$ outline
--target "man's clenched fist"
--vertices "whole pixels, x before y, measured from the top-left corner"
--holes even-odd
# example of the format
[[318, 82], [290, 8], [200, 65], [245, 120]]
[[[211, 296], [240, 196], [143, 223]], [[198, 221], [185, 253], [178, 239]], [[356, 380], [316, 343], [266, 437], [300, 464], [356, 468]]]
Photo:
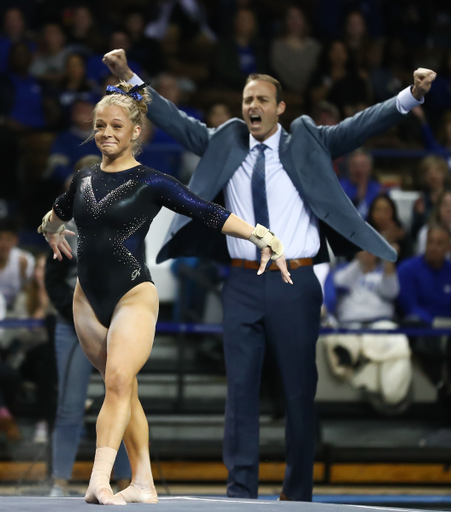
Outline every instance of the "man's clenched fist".
[[126, 55], [124, 49], [115, 49], [105, 54], [103, 58], [103, 62], [107, 65], [113, 75], [117, 78], [126, 81], [130, 80], [133, 76], [134, 73], [131, 70], [128, 65]]
[[414, 79], [414, 84], [412, 88], [412, 94], [417, 100], [421, 100], [422, 97], [430, 90], [432, 82], [437, 76], [435, 72], [431, 70], [424, 68], [419, 68], [415, 70], [413, 75]]

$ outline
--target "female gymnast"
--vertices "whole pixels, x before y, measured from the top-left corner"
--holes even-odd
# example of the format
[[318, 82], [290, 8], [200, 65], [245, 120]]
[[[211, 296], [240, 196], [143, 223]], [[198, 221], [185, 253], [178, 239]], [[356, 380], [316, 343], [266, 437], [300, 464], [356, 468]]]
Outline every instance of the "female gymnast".
[[[102, 155], [102, 163], [83, 168], [76, 173], [68, 190], [56, 200], [52, 210], [46, 214], [38, 231], [43, 233], [54, 252], [54, 257], [61, 261], [64, 255], [71, 259], [71, 249], [65, 237], [74, 233], [64, 228], [64, 223], [74, 217], [79, 233], [78, 254], [78, 280], [74, 295], [73, 308], [76, 331], [84, 352], [103, 377], [105, 384], [105, 398], [97, 420], [96, 452], [91, 476], [85, 499], [89, 503], [121, 505], [131, 502], [158, 502], [151, 471], [148, 437], [148, 423], [138, 397], [136, 376], [149, 357], [153, 343], [158, 311], [158, 294], [144, 261], [144, 240], [153, 219], [163, 206], [198, 220], [227, 235], [249, 240], [262, 250], [261, 265], [257, 273], [262, 274], [270, 258], [276, 262], [286, 283], [292, 283], [286, 264], [281, 243], [266, 227], [258, 225], [254, 228], [243, 220], [216, 204], [202, 200], [174, 178], [139, 164], [135, 158], [139, 144], [138, 140], [145, 118], [150, 97], [144, 85], [132, 87], [124, 82], [115, 87], [108, 85], [106, 94], [95, 107], [93, 114], [94, 139]], [[114, 496], [109, 481], [114, 461], [122, 438], [125, 443], [132, 470], [132, 480], [129, 487]]]

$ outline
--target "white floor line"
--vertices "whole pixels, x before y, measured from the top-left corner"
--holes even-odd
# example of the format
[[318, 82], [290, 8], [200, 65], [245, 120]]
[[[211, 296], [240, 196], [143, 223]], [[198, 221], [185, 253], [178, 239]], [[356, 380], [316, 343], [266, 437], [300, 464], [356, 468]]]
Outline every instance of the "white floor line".
[[171, 497], [166, 496], [158, 498], [161, 500], [174, 500], [179, 499], [183, 500], [202, 501], [216, 502], [227, 503], [238, 503], [243, 504], [258, 505], [262, 504], [266, 505], [270, 505], [274, 503], [273, 501], [269, 501], [259, 500], [243, 502], [242, 500], [220, 499], [208, 498], [188, 497], [184, 496], [176, 497]]

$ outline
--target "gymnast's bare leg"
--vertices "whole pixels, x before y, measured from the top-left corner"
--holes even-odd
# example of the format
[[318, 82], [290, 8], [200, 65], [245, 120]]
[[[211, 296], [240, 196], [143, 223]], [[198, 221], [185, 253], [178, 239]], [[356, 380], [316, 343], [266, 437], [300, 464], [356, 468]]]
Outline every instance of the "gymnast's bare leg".
[[[116, 306], [110, 326], [107, 330], [97, 319], [79, 284], [77, 284], [74, 297], [74, 316], [76, 329], [83, 349], [91, 362], [101, 373], [105, 382], [105, 399], [97, 420], [97, 447], [93, 470], [85, 499], [89, 503], [120, 505], [130, 502], [157, 502], [157, 497], [151, 472], [148, 439], [148, 424], [138, 398], [136, 375], [149, 357], [153, 342], [158, 309], [158, 295], [153, 284], [145, 281], [125, 294]], [[132, 481], [131, 486], [114, 496], [109, 483], [112, 466], [122, 438], [124, 439], [132, 470]]]

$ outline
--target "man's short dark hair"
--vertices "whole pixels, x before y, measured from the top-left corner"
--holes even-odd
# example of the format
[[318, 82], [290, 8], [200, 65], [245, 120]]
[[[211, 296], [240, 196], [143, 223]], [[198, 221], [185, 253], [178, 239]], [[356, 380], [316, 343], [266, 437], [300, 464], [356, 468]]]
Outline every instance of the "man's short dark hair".
[[264, 81], [273, 84], [276, 88], [276, 101], [278, 105], [283, 99], [283, 90], [281, 85], [279, 81], [269, 75], [263, 74], [254, 73], [249, 75], [246, 81], [245, 85], [252, 81]]

